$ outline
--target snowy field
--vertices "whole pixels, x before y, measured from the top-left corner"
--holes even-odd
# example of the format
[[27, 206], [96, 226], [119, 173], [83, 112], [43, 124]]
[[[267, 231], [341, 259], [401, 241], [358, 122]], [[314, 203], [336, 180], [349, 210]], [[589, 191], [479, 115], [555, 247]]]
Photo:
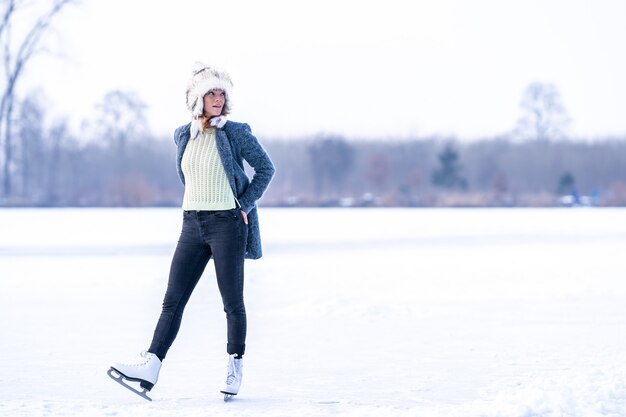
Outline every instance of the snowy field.
[[182, 216], [179, 209], [49, 209], [0, 210], [0, 416], [151, 416], [166, 417], [227, 416], [418, 416], [435, 417], [626, 416], [626, 209], [455, 209], [264, 209], [260, 212], [265, 258], [246, 262], [246, 296], [249, 319], [249, 333], [241, 394], [226, 404], [218, 390], [225, 375], [225, 322], [211, 262], [187, 307], [180, 334], [165, 362], [151, 404], [128, 392], [105, 375], [110, 364], [147, 348], [158, 316]]

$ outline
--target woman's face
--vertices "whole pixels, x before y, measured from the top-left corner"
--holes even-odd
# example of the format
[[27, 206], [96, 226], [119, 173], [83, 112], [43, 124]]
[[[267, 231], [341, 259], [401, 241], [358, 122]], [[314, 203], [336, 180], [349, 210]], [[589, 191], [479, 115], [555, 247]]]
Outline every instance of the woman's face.
[[225, 102], [225, 92], [219, 89], [215, 89], [209, 91], [203, 98], [204, 111], [204, 115], [208, 118], [221, 115]]

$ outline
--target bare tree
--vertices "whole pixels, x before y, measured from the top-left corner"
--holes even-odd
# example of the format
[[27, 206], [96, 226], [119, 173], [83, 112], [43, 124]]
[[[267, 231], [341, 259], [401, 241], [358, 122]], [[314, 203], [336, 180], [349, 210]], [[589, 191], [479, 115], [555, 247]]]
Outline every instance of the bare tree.
[[367, 180], [374, 188], [375, 192], [380, 193], [385, 187], [390, 175], [390, 164], [388, 156], [380, 151], [370, 156], [367, 162], [367, 167], [366, 176]]
[[41, 104], [31, 98], [27, 98], [18, 105], [18, 114], [15, 121], [15, 137], [19, 142], [14, 144], [12, 152], [15, 158], [16, 171], [13, 175], [15, 182], [13, 186], [14, 194], [26, 199], [30, 197], [31, 201], [37, 200], [41, 195], [44, 179], [47, 175], [47, 153], [43, 123], [44, 117], [44, 110]]
[[67, 120], [57, 120], [52, 127], [48, 134], [50, 143], [47, 183], [45, 188], [46, 192], [44, 198], [44, 203], [51, 205], [57, 205], [62, 194], [60, 184], [61, 158], [64, 148], [69, 149], [69, 145], [66, 143], [68, 136], [68, 125]]
[[523, 96], [521, 106], [524, 113], [518, 122], [517, 128], [515, 132], [516, 136], [526, 139], [548, 140], [560, 138], [565, 136], [565, 129], [569, 123], [569, 119], [564, 106], [562, 103], [560, 94], [558, 90], [554, 85], [535, 82], [528, 86]]
[[102, 101], [97, 107], [98, 113], [98, 117], [96, 129], [97, 133], [103, 140], [108, 142], [122, 155], [124, 155], [126, 146], [129, 139], [133, 137], [143, 137], [148, 136], [148, 125], [146, 120], [145, 113], [147, 106], [136, 93], [127, 91], [114, 90], [109, 92], [103, 97]]
[[39, 51], [38, 46], [43, 35], [50, 25], [54, 17], [67, 5], [73, 2], [73, 0], [53, 0], [46, 11], [38, 16], [23, 38], [16, 40], [12, 39], [12, 24], [17, 22], [17, 12], [29, 6], [28, 2], [17, 0], [0, 0], [0, 48], [2, 48], [2, 65], [5, 77], [4, 82], [1, 86], [0, 107], [0, 138], [3, 142], [4, 157], [3, 164], [3, 192], [5, 196], [10, 196], [12, 192], [12, 167], [13, 161], [12, 124], [13, 120], [12, 116], [15, 99], [15, 91], [17, 83], [21, 77], [26, 66], [33, 56]]
[[326, 137], [322, 136], [315, 139], [308, 149], [315, 185], [316, 195], [318, 199], [326, 197], [325, 193], [331, 188], [337, 191], [340, 184], [353, 167], [353, 150], [350, 144], [344, 138], [337, 136], [332, 136]]

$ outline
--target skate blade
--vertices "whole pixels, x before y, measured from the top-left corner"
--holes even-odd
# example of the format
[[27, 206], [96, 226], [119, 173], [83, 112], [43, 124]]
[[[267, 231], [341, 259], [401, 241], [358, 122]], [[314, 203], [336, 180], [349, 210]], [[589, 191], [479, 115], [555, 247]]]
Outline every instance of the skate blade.
[[132, 392], [148, 401], [152, 401], [152, 399], [146, 395], [148, 391], [145, 387], [142, 391], [140, 391], [124, 382], [125, 376], [115, 369], [111, 367], [107, 372], [110, 378], [111, 378], [118, 383]]
[[224, 391], [219, 391], [224, 394], [224, 402], [227, 402], [231, 400], [236, 394], [228, 393]]

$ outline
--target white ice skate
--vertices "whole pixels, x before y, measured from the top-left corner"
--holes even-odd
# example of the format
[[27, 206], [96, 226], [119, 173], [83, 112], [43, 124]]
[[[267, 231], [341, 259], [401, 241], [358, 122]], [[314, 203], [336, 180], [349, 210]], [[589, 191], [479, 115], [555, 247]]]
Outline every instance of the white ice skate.
[[[161, 367], [161, 361], [155, 354], [144, 351], [140, 353], [138, 357], [133, 361], [129, 363], [117, 363], [113, 364], [107, 373], [111, 378], [134, 393], [149, 401], [153, 400], [147, 396], [147, 392], [151, 390], [158, 379], [159, 372]], [[125, 380], [130, 381], [139, 382], [140, 387], [144, 390], [140, 390], [126, 383]]]
[[237, 395], [241, 384], [242, 376], [242, 359], [235, 359], [235, 354], [229, 356], [229, 362], [227, 368], [227, 374], [225, 383], [223, 388], [220, 392], [224, 394], [224, 401], [228, 401], [232, 396]]

